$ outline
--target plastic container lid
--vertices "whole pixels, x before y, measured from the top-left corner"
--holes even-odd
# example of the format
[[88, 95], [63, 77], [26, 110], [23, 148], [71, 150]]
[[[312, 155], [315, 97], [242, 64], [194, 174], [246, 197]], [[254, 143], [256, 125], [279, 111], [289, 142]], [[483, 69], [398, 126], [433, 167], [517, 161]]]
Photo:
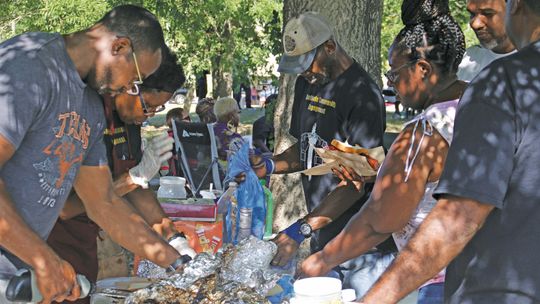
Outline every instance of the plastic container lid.
[[335, 278], [325, 277], [312, 277], [298, 280], [293, 284], [296, 297], [308, 296], [306, 297], [315, 297], [331, 295], [336, 294], [340, 294], [342, 286], [341, 280]]
[[165, 177], [160, 177], [160, 185], [180, 185], [184, 186], [186, 182], [186, 179], [182, 177], [170, 176], [163, 176]]

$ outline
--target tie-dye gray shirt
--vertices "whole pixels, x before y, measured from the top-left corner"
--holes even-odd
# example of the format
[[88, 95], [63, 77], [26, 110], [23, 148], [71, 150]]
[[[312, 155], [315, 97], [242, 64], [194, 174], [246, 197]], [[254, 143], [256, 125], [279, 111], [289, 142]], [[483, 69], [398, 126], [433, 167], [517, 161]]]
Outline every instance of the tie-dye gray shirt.
[[[19, 213], [30, 227], [44, 240], [51, 230], [61, 210], [72, 187], [76, 175], [81, 165], [106, 165], [107, 159], [102, 138], [104, 126], [104, 116], [102, 103], [99, 95], [82, 81], [66, 50], [63, 38], [59, 34], [37, 33], [26, 33], [6, 41], [0, 44], [0, 134], [14, 146], [16, 152], [1, 168], [0, 175]], [[4, 259], [0, 259], [0, 265]]]

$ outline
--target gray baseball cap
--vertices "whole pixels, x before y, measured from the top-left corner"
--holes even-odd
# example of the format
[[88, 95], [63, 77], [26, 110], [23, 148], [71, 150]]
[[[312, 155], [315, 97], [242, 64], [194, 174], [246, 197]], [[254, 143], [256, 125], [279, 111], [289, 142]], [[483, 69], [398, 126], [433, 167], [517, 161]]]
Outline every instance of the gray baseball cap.
[[283, 73], [298, 74], [307, 70], [314, 60], [318, 47], [332, 37], [332, 30], [326, 20], [320, 14], [313, 12], [307, 12], [289, 20], [284, 29], [283, 40], [284, 53], [278, 67], [278, 71]]

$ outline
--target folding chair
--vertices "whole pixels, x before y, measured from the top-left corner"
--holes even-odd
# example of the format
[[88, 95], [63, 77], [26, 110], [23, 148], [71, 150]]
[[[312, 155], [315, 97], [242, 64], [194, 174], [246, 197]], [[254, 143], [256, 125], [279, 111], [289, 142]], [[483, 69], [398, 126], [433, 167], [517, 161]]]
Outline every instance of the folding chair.
[[212, 182], [215, 189], [222, 190], [222, 185], [218, 160], [217, 143], [213, 128], [213, 124], [209, 124], [179, 121], [173, 121], [172, 125], [176, 149], [180, 166], [183, 173], [191, 187], [194, 196], [198, 196], [200, 189], [207, 189]]

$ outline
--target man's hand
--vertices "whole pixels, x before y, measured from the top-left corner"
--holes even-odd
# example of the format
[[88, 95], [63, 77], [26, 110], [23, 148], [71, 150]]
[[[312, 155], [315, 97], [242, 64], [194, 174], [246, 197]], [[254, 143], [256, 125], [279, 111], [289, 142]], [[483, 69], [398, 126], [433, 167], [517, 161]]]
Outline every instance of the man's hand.
[[77, 282], [76, 277], [76, 273], [71, 265], [57, 256], [53, 256], [42, 263], [41, 267], [34, 267], [37, 284], [43, 299], [40, 303], [44, 304], [51, 303], [54, 301], [58, 302], [69, 301], [76, 301], [80, 296], [80, 287]]
[[[255, 173], [258, 178], [265, 178], [268, 172], [267, 173], [266, 163], [263, 157], [259, 155], [250, 155], [249, 158], [251, 167]], [[239, 184], [245, 181], [246, 176], [245, 173], [242, 173], [237, 176], [236, 175], [235, 181]]]
[[84, 204], [87, 211], [88, 216], [110, 235], [113, 240], [123, 247], [137, 255], [149, 260], [162, 267], [167, 267], [181, 255], [148, 225], [148, 224], [127, 201], [117, 195], [113, 190], [111, 174], [108, 166], [81, 166], [80, 170], [74, 182], [74, 189], [80, 197]]
[[284, 233], [280, 233], [272, 240], [278, 247], [278, 252], [274, 257], [272, 261], [272, 265], [285, 266], [291, 259], [291, 258], [295, 256], [298, 249], [299, 245], [296, 241], [291, 238]]
[[146, 188], [148, 187], [148, 181], [154, 177], [158, 172], [162, 163], [172, 157], [172, 151], [174, 140], [165, 133], [164, 133], [149, 140], [148, 144], [145, 148], [141, 162], [136, 166], [129, 170], [129, 174], [133, 182], [134, 183]]
[[332, 270], [332, 267], [329, 267], [324, 261], [322, 253], [320, 251], [314, 254], [313, 254], [303, 261], [300, 266], [298, 270], [300, 277], [311, 277], [322, 276], [328, 273]]
[[258, 178], [262, 178], [266, 177], [267, 173], [268, 173], [267, 170], [265, 161], [263, 157], [259, 155], [250, 155], [249, 160], [250, 158], [250, 164], [253, 170], [257, 176]]

